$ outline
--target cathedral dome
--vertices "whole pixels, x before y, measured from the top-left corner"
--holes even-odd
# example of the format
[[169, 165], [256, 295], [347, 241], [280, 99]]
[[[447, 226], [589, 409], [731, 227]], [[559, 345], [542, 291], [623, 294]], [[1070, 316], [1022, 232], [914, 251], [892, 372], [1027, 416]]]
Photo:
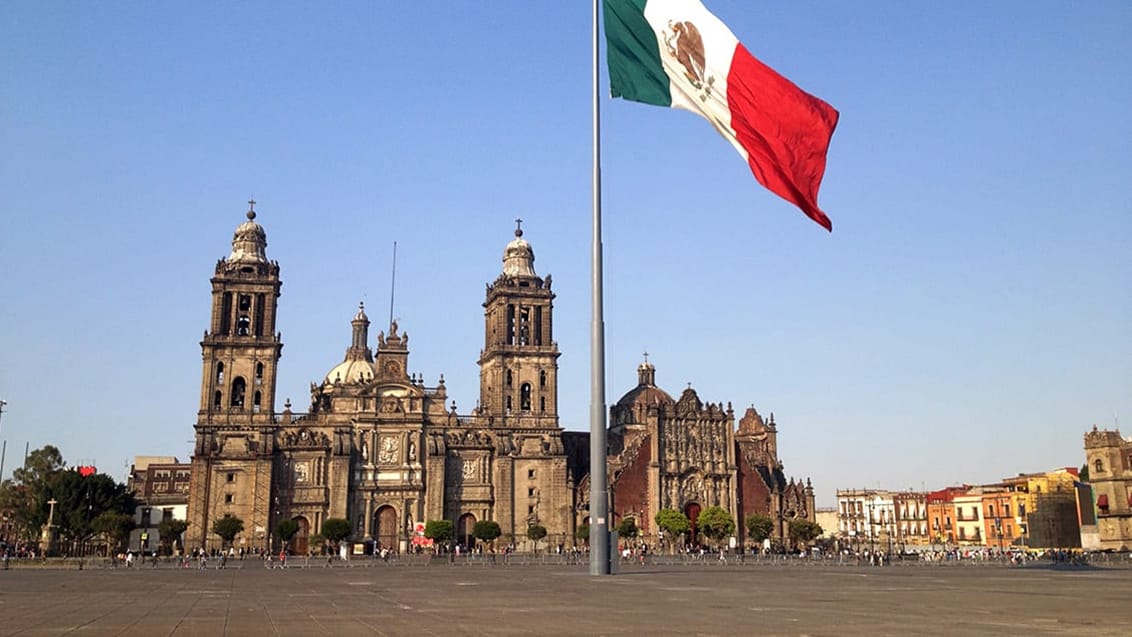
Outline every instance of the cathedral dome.
[[356, 359], [352, 360], [346, 360], [336, 366], [326, 375], [325, 382], [329, 384], [367, 382], [372, 380], [375, 375], [375, 368], [372, 362], [362, 359]]
[[239, 225], [234, 234], [232, 244], [232, 251], [228, 259], [229, 262], [244, 263], [267, 263], [265, 248], [267, 244], [265, 231], [262, 226], [255, 222], [254, 200], [251, 200], [246, 222]]
[[[505, 248], [503, 258], [503, 275], [511, 277], [537, 277], [533, 265], [535, 258], [533, 251], [529, 243], [522, 238], [523, 232], [520, 225], [515, 231], [515, 237]], [[521, 220], [517, 220], [517, 224], [521, 224]]]
[[328, 384], [368, 382], [374, 379], [376, 370], [371, 352], [367, 345], [369, 320], [364, 309], [364, 303], [360, 302], [358, 309], [351, 323], [352, 327], [352, 339], [351, 346], [347, 349], [344, 361], [336, 366], [326, 375], [325, 382]]
[[675, 406], [675, 400], [666, 392], [655, 385], [655, 367], [646, 361], [638, 367], [639, 385], [626, 393], [617, 403], [615, 409], [620, 410], [630, 409], [640, 406], [647, 407], [655, 405]]

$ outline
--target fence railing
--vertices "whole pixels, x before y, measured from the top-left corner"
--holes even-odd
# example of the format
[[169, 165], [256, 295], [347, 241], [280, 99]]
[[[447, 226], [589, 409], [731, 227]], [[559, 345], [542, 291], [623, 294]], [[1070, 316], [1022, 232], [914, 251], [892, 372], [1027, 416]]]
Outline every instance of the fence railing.
[[[131, 565], [112, 558], [11, 558], [3, 564], [3, 569], [57, 569], [64, 570], [109, 569], [133, 570], [293, 568], [477, 568], [533, 566], [584, 567], [589, 565], [589, 554], [476, 553], [472, 554], [392, 554], [384, 559], [378, 556], [354, 556], [346, 560], [324, 556], [290, 556], [284, 566], [276, 559], [267, 560], [254, 557], [228, 559], [224, 561], [211, 556], [204, 561], [177, 557], [147, 558], [144, 562], [136, 561]], [[848, 554], [829, 555], [725, 554], [721, 560], [719, 553], [697, 554], [650, 554], [619, 559], [621, 568], [660, 567], [698, 568], [859, 567], [929, 568], [934, 567], [991, 567], [1014, 568], [1055, 564], [1132, 569], [1132, 553], [1065, 553], [1048, 555], [967, 557], [950, 553], [905, 556], [895, 555], [883, 558]]]

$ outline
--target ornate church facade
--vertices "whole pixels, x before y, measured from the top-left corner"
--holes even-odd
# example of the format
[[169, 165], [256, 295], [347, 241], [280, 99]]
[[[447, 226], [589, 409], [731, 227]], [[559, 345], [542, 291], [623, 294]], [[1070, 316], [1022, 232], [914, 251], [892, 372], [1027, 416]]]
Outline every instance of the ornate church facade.
[[[554, 296], [551, 277], [537, 276], [533, 251], [519, 228], [504, 250], [502, 273], [486, 288], [478, 406], [470, 413], [458, 414], [441, 375], [433, 386], [408, 371], [409, 337], [395, 322], [377, 334], [375, 348], [370, 348], [370, 322], [363, 306], [356, 311], [343, 361], [311, 388], [307, 412], [294, 411], [289, 401], [276, 413], [277, 371], [284, 343], [276, 327], [281, 284], [279, 263], [268, 260], [266, 234], [252, 208], [233, 236], [231, 254], [215, 264], [210, 322], [202, 340], [202, 375], [195, 435], [186, 539], [188, 547], [218, 547], [220, 538], [210, 532], [214, 521], [230, 514], [245, 522], [236, 547], [275, 550], [274, 528], [281, 519], [294, 520], [300, 529], [291, 546], [300, 553], [327, 518], [348, 519], [356, 543], [405, 551], [426, 520], [451, 520], [460, 543], [471, 544], [472, 525], [483, 519], [498, 522], [505, 537], [524, 538], [530, 525], [545, 526], [551, 540], [572, 543], [577, 526], [588, 522], [588, 434], [564, 431], [558, 418], [558, 349], [553, 337]], [[695, 515], [701, 506], [722, 505], [740, 519], [752, 512], [813, 517], [813, 489], [784, 479], [777, 458], [775, 422], [764, 423], [752, 407], [734, 432], [731, 406], [703, 405], [690, 388], [677, 402], [653, 384], [654, 370], [647, 362], [640, 370], [640, 384], [611, 409], [609, 466], [613, 520], [632, 514], [647, 534], [657, 509], [670, 506]]]
[[[677, 401], [655, 384], [655, 367], [647, 360], [638, 367], [638, 385], [623, 396], [610, 411], [608, 442], [608, 471], [614, 522], [631, 516], [648, 536], [660, 537], [654, 523], [656, 512], [666, 508], [683, 512], [691, 522], [691, 533], [682, 540], [692, 546], [701, 542], [695, 522], [702, 508], [717, 506], [731, 513], [736, 523], [736, 544], [747, 546], [744, 519], [751, 514], [767, 515], [775, 522], [773, 536], [777, 541], [788, 537], [788, 524], [793, 519], [815, 520], [814, 492], [811, 483], [787, 479], [777, 453], [777, 428], [772, 413], [766, 422], [753, 406], [746, 409], [736, 430], [732, 404], [704, 403], [690, 385]], [[579, 497], [588, 501], [588, 479]]]

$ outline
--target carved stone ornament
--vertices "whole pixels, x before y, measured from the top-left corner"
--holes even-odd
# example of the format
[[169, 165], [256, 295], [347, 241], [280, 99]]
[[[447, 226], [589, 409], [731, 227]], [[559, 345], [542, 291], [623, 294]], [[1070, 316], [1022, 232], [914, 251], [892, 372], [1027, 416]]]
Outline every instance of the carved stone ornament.
[[394, 437], [382, 437], [379, 454], [379, 462], [386, 464], [396, 463], [399, 448], [399, 441]]
[[300, 484], [309, 482], [310, 476], [310, 465], [306, 462], [297, 462], [294, 466], [294, 481]]
[[330, 447], [330, 442], [329, 437], [324, 433], [312, 432], [305, 428], [299, 430], [285, 433], [283, 442], [286, 446], [293, 447]]
[[464, 459], [462, 465], [462, 476], [465, 481], [473, 481], [476, 477], [478, 470], [478, 459]]

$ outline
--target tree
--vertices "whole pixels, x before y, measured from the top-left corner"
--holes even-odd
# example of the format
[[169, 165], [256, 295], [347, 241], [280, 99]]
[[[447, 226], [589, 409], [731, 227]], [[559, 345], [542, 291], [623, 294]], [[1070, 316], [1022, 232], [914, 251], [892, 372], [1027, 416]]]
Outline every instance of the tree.
[[489, 542], [494, 542], [501, 534], [501, 530], [500, 526], [497, 522], [489, 520], [482, 520], [476, 522], [473, 527], [472, 535], [480, 541]]
[[27, 485], [43, 485], [49, 477], [66, 468], [66, 465], [58, 448], [52, 445], [47, 445], [29, 453], [22, 467], [13, 470], [12, 477], [14, 482]]
[[424, 532], [425, 537], [431, 540], [437, 545], [445, 545], [451, 542], [455, 536], [455, 531], [453, 523], [449, 520], [431, 520], [426, 522]]
[[666, 508], [658, 511], [654, 519], [657, 524], [658, 528], [668, 535], [669, 539], [669, 545], [673, 551], [680, 542], [680, 538], [690, 530], [690, 521], [684, 513], [670, 508]]
[[636, 524], [634, 517], [630, 516], [622, 519], [620, 523], [616, 526], [616, 531], [620, 537], [631, 539], [637, 537], [639, 534], [639, 529]]
[[577, 540], [581, 540], [588, 543], [590, 536], [590, 526], [583, 523], [576, 528], [575, 537]]
[[748, 531], [748, 535], [755, 543], [760, 544], [772, 536], [774, 529], [774, 523], [773, 519], [765, 515], [755, 513], [748, 516], [745, 520], [745, 525]]
[[108, 555], [118, 552], [129, 536], [130, 531], [136, 526], [131, 515], [113, 511], [104, 511], [92, 520], [90, 525], [93, 532], [103, 536], [106, 542]]
[[527, 533], [527, 537], [534, 542], [535, 552], [537, 554], [539, 541], [546, 537], [548, 533], [547, 529], [541, 525], [536, 524], [528, 527]]
[[289, 543], [294, 536], [299, 532], [299, 524], [293, 519], [286, 518], [278, 521], [275, 528], [275, 532], [285, 544]]
[[790, 520], [788, 530], [791, 541], [796, 544], [800, 543], [804, 544], [808, 543], [821, 535], [824, 531], [818, 523], [805, 519], [799, 519]]
[[308, 537], [308, 545], [310, 550], [314, 552], [314, 554], [322, 554], [324, 551], [326, 543], [326, 538], [320, 533], [316, 533]]
[[186, 521], [172, 518], [161, 520], [158, 526], [158, 533], [160, 537], [160, 541], [166, 555], [172, 555], [174, 546], [180, 543], [182, 535], [190, 524]]
[[708, 538], [715, 541], [720, 546], [723, 540], [735, 531], [735, 523], [730, 513], [718, 506], [711, 506], [701, 511], [697, 519], [697, 525], [700, 531]]
[[38, 538], [44, 524], [46, 524], [49, 510], [47, 502], [51, 498], [46, 492], [48, 483], [66, 467], [59, 449], [51, 445], [47, 445], [28, 454], [24, 466], [13, 470], [11, 479], [3, 482], [0, 486], [0, 510], [4, 510], [17, 538], [25, 542], [33, 542]]
[[323, 523], [321, 529], [321, 535], [329, 542], [333, 544], [336, 550], [340, 547], [340, 542], [349, 536], [352, 532], [352, 528], [349, 521], [343, 518], [327, 518]]
[[49, 477], [40, 496], [44, 524], [50, 514], [50, 500], [55, 499], [55, 510], [53, 522], [60, 539], [71, 542], [73, 551], [78, 555], [82, 545], [94, 537], [96, 532], [92, 525], [93, 520], [105, 512], [123, 513], [132, 518], [136, 507], [136, 500], [126, 486], [118, 483], [106, 474], [96, 474], [85, 476], [74, 470], [60, 470]]
[[222, 538], [224, 548], [231, 546], [236, 536], [244, 531], [244, 524], [243, 520], [230, 514], [225, 514], [224, 517], [218, 519], [213, 522], [212, 528], [212, 532]]

